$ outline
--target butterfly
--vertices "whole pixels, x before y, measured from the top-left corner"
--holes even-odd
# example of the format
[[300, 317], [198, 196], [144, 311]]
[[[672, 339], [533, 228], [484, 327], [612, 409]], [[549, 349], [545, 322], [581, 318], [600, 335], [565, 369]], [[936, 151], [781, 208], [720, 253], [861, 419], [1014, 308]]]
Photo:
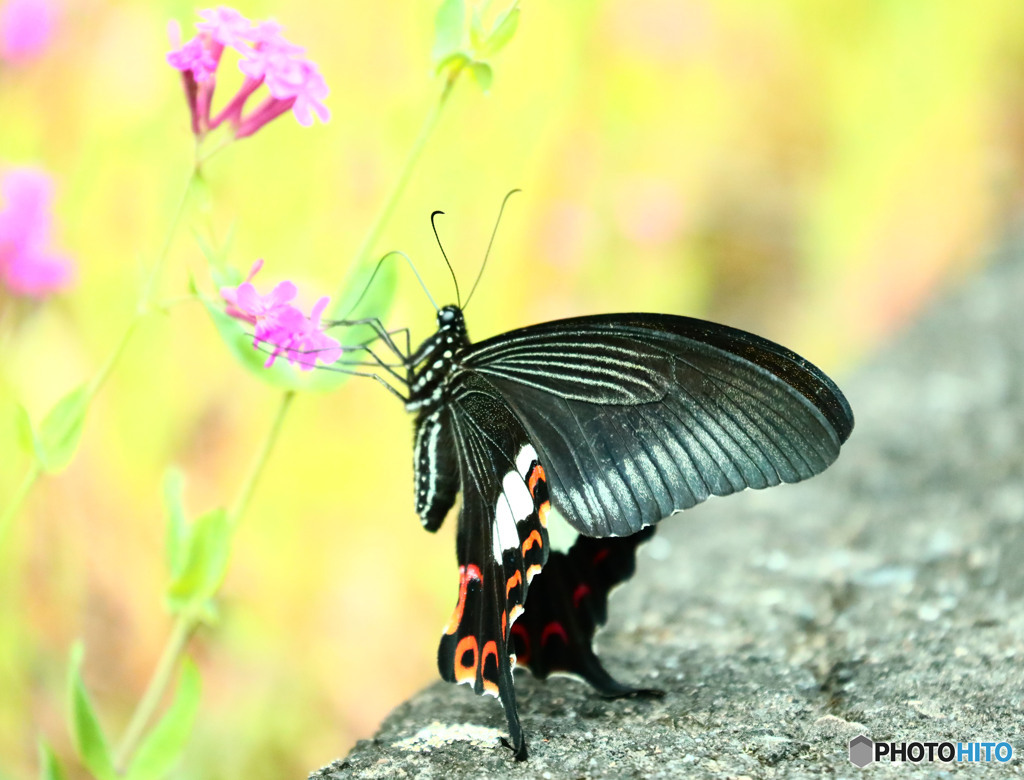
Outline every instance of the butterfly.
[[[498, 698], [505, 711], [510, 746], [517, 761], [527, 758], [527, 744], [517, 711], [513, 668], [526, 667], [541, 680], [554, 673], [579, 676], [607, 698], [654, 692], [625, 685], [609, 675], [592, 648], [593, 633], [606, 621], [608, 591], [634, 574], [636, 546], [651, 538], [659, 521], [714, 496], [804, 480], [823, 471], [836, 459], [854, 424], [852, 409], [834, 381], [789, 349], [750, 333], [698, 319], [662, 314], [610, 314], [559, 320], [513, 330], [478, 343], [469, 341], [462, 307], [453, 304], [437, 310], [437, 331], [415, 351], [401, 350], [381, 327], [377, 332], [401, 358], [400, 371], [391, 371], [407, 393], [392, 389], [415, 415], [414, 464], [416, 511], [427, 531], [437, 531], [461, 494], [456, 541], [459, 583], [456, 605], [439, 643], [438, 662], [441, 678]], [[556, 550], [555, 522], [566, 523], [576, 540]]]

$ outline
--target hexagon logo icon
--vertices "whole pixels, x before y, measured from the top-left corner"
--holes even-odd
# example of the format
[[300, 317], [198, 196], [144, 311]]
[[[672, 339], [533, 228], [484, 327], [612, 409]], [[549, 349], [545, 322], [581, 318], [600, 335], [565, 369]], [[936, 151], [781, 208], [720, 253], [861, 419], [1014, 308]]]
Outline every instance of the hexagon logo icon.
[[862, 734], [849, 741], [849, 758], [852, 764], [860, 768], [862, 768], [873, 762], [874, 758], [874, 741], [865, 735]]

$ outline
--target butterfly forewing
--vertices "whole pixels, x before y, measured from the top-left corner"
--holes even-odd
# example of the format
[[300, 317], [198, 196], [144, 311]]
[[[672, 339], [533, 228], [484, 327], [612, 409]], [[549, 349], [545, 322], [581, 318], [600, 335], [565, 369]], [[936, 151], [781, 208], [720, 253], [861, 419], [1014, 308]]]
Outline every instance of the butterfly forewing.
[[576, 529], [590, 536], [626, 536], [714, 495], [802, 480], [822, 471], [833, 461], [852, 426], [852, 415], [841, 393], [824, 374], [788, 350], [752, 335], [702, 321], [663, 315], [610, 315], [536, 325], [471, 346], [463, 365], [484, 377], [499, 391], [525, 428], [548, 471], [553, 503]]

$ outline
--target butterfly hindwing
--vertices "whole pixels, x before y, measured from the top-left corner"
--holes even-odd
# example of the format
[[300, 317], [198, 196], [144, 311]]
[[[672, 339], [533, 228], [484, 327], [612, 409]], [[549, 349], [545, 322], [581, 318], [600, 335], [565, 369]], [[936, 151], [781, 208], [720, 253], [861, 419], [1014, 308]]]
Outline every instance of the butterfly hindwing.
[[605, 697], [615, 697], [641, 693], [659, 693], [648, 689], [638, 689], [616, 681], [605, 669], [592, 648], [595, 631], [606, 622], [608, 595], [615, 586], [629, 579], [635, 571], [635, 549], [654, 535], [655, 527], [651, 526], [629, 537], [595, 538], [579, 536], [568, 551], [552, 551], [543, 572], [532, 583], [525, 613], [513, 626], [512, 633], [517, 665], [528, 667], [536, 677], [543, 679], [552, 674], [566, 674], [583, 678]]
[[548, 539], [544, 521], [548, 507], [544, 472], [521, 424], [486, 383], [469, 376], [453, 390], [449, 404], [463, 496], [457, 531], [457, 556], [460, 576], [458, 602], [439, 645], [438, 662], [441, 676], [450, 682], [470, 684], [476, 692], [497, 696], [505, 709], [512, 746], [518, 758], [526, 758], [525, 740], [518, 719], [512, 675], [514, 661], [509, 631], [522, 613], [531, 580], [540, 573], [548, 557]]

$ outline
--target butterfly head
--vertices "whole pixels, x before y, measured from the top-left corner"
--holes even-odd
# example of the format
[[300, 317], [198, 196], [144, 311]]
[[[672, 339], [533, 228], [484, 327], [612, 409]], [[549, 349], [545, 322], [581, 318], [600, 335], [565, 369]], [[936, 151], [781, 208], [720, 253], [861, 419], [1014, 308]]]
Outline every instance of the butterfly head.
[[451, 327], [457, 323], [464, 323], [462, 311], [457, 305], [447, 305], [438, 310], [437, 316], [439, 328]]
[[455, 305], [447, 305], [438, 310], [437, 317], [438, 327], [439, 333], [443, 333], [451, 339], [450, 343], [457, 343], [461, 346], [466, 339], [466, 327], [463, 313], [461, 308]]

